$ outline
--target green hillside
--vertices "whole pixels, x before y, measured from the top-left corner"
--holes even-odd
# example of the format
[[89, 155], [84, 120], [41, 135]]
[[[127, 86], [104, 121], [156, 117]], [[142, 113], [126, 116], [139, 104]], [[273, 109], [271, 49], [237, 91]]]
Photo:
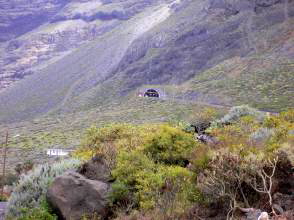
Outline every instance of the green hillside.
[[[287, 102], [293, 90], [291, 80], [293, 54], [290, 48], [293, 43], [293, 36], [292, 1], [286, 11], [284, 3], [274, 2], [266, 4], [238, 1], [233, 4], [226, 2], [217, 4], [212, 0], [204, 1], [187, 1], [174, 5], [164, 1], [160, 4], [151, 5], [111, 31], [102, 35], [55, 62], [47, 64], [44, 69], [40, 69], [38, 74], [34, 74], [20, 81], [13, 86], [1, 92], [0, 121], [8, 122], [31, 119], [47, 114], [61, 114], [89, 110], [93, 108], [105, 108], [112, 103], [116, 103], [144, 85], [163, 85], [175, 90], [179, 87], [192, 93], [179, 98], [196, 102], [201, 101], [209, 104], [232, 105], [247, 103], [262, 109], [272, 111], [279, 111], [293, 106], [293, 102]], [[220, 76], [219, 71], [225, 71]]]

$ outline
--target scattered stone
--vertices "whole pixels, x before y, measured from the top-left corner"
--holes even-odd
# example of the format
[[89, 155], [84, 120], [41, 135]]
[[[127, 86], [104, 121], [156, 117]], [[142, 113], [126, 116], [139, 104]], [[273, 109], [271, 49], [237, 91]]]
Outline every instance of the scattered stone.
[[262, 212], [260, 209], [250, 208], [240, 208], [240, 209], [244, 214], [245, 212], [246, 218], [244, 219], [249, 220], [255, 220], [259, 219], [260, 220], [259, 217], [261, 216]]
[[262, 212], [258, 218], [257, 220], [269, 220], [269, 216], [267, 212]]
[[204, 143], [209, 143], [211, 144], [216, 143], [216, 139], [214, 137], [204, 134], [200, 135], [198, 135], [197, 138], [198, 140]]
[[291, 195], [279, 193], [275, 193], [273, 197], [273, 200], [275, 204], [275, 205], [274, 209], [276, 207], [281, 207], [279, 208], [285, 211], [293, 209], [294, 205], [294, 195]]
[[60, 219], [64, 219], [79, 220], [86, 216], [91, 218], [94, 214], [104, 219], [108, 214], [108, 194], [110, 191], [110, 185], [104, 182], [95, 180], [91, 180], [86, 178], [80, 174], [72, 171], [69, 171], [64, 174], [56, 178], [48, 190], [47, 195], [48, 202], [50, 203]]
[[283, 208], [280, 206], [276, 204], [273, 204], [273, 209], [275, 210], [276, 214], [280, 215], [281, 214], [284, 212]]

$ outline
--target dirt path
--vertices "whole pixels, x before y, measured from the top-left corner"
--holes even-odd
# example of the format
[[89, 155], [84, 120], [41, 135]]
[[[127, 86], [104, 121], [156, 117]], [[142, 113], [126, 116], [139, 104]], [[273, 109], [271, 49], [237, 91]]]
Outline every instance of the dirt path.
[[0, 220], [4, 220], [4, 216], [5, 210], [7, 203], [8, 202], [0, 202]]

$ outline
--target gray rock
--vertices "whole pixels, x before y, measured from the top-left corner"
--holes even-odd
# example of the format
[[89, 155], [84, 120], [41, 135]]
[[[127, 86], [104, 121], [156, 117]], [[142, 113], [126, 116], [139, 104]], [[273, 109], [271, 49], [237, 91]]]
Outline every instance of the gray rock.
[[262, 212], [258, 218], [258, 220], [269, 220], [269, 216], [267, 212]]
[[284, 211], [282, 207], [276, 204], [275, 205], [274, 203], [273, 208], [277, 214], [282, 214]]
[[108, 194], [110, 190], [110, 185], [106, 183], [99, 181], [86, 179], [85, 177], [75, 172], [69, 171], [63, 175], [56, 178], [48, 190], [47, 195], [48, 202], [52, 205], [53, 208], [58, 214], [61, 219], [67, 219], [76, 220], [80, 219], [84, 216], [87, 216], [91, 218], [94, 214], [104, 218], [107, 216], [108, 212], [107, 205], [108, 207]]
[[274, 205], [275, 210], [280, 211], [278, 212], [285, 211], [293, 209], [294, 205], [294, 195], [289, 195], [280, 193], [276, 193], [273, 195], [273, 199], [275, 206]]
[[262, 212], [261, 210], [253, 208], [243, 208], [239, 209], [246, 215], [246, 218], [244, 219], [249, 220], [257, 220], [260, 216]]
[[197, 138], [198, 140], [204, 143], [211, 143], [209, 144], [217, 143], [217, 140], [215, 138], [205, 134], [200, 134], [202, 135], [198, 135]]
[[93, 180], [98, 180], [104, 182], [108, 182], [110, 179], [110, 170], [106, 163], [105, 159], [101, 156], [98, 156], [98, 155], [94, 157], [89, 161], [85, 163], [79, 167], [78, 172], [87, 178]]

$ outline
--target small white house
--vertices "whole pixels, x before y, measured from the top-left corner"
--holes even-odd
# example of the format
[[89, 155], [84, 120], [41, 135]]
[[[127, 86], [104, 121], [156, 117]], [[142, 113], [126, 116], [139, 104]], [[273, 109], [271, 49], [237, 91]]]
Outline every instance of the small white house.
[[70, 153], [69, 152], [68, 150], [60, 149], [47, 149], [47, 155], [52, 156], [66, 156]]

